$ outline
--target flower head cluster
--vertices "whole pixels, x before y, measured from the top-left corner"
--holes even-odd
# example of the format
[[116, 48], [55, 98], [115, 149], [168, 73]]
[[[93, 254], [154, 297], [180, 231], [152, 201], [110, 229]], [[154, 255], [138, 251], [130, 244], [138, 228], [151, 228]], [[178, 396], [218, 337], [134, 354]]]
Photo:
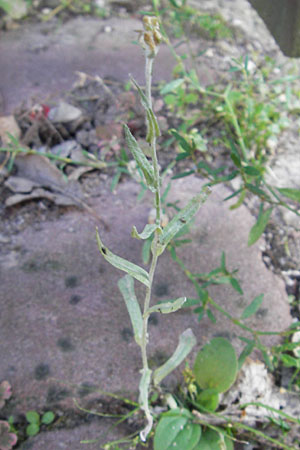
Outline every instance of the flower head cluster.
[[163, 37], [160, 31], [159, 25], [159, 21], [156, 17], [150, 16], [143, 16], [143, 23], [144, 29], [141, 33], [140, 42], [145, 50], [147, 58], [154, 58], [158, 52], [159, 46], [163, 39]]

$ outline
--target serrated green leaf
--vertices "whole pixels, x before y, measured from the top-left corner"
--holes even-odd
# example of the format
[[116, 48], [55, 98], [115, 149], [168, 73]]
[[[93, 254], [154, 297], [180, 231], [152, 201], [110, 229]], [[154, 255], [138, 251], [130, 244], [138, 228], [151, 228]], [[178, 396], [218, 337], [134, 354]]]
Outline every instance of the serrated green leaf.
[[133, 238], [140, 239], [144, 240], [149, 238], [154, 232], [157, 228], [158, 228], [156, 224], [146, 224], [146, 225], [144, 229], [141, 233], [139, 233], [134, 225], [132, 229], [131, 235]]
[[143, 326], [143, 320], [142, 315], [138, 301], [135, 294], [134, 287], [134, 280], [130, 275], [126, 275], [118, 281], [118, 285], [119, 289], [123, 296], [131, 321], [134, 332], [134, 336], [136, 341], [138, 345], [141, 345], [142, 340]]
[[228, 340], [223, 338], [214, 338], [200, 350], [197, 355], [194, 366], [194, 372], [197, 384], [203, 389], [213, 388], [216, 389], [219, 393], [227, 391], [234, 382], [237, 375], [237, 357], [234, 348]]
[[179, 343], [175, 351], [171, 357], [164, 364], [154, 371], [153, 380], [155, 385], [159, 385], [161, 381], [179, 365], [186, 357], [190, 352], [196, 343], [196, 339], [191, 329], [187, 329], [180, 335], [179, 339]]
[[278, 191], [284, 196], [290, 199], [300, 203], [300, 191], [299, 189], [287, 188], [277, 188]]
[[41, 422], [44, 424], [48, 425], [52, 423], [54, 421], [55, 417], [54, 413], [51, 411], [47, 411], [49, 412], [45, 412], [42, 417]]
[[165, 247], [182, 229], [184, 227], [191, 221], [199, 209], [201, 205], [205, 202], [211, 190], [205, 186], [202, 191], [202, 192], [193, 198], [183, 209], [179, 211], [163, 230], [163, 231], [159, 238], [159, 242]]
[[241, 316], [241, 319], [245, 319], [256, 313], [256, 312], [259, 308], [260, 307], [263, 300], [264, 294], [261, 294], [254, 298], [254, 299], [244, 310]]
[[126, 142], [137, 164], [142, 171], [146, 181], [147, 185], [151, 191], [156, 191], [156, 185], [154, 173], [154, 169], [148, 160], [139, 146], [136, 140], [130, 131], [130, 130], [126, 124], [124, 124], [124, 129]]
[[176, 300], [159, 303], [153, 306], [148, 310], [147, 315], [148, 315], [154, 312], [159, 312], [163, 314], [166, 314], [178, 311], [183, 306], [186, 301], [186, 297], [182, 297], [177, 299]]
[[26, 420], [31, 423], [39, 424], [40, 420], [40, 415], [35, 411], [28, 411], [26, 414]]
[[165, 85], [160, 91], [160, 94], [163, 95], [170, 94], [168, 93], [173, 92], [185, 82], [184, 78], [179, 78], [174, 80], [173, 80]]
[[259, 214], [256, 224], [251, 228], [248, 239], [248, 246], [250, 246], [254, 244], [260, 237], [264, 231], [268, 223], [271, 214], [273, 209], [272, 207], [269, 208]]
[[100, 252], [105, 259], [112, 265], [118, 269], [123, 271], [127, 273], [142, 283], [149, 288], [149, 274], [142, 268], [130, 262], [125, 259], [118, 256], [113, 253], [107, 248], [105, 247], [100, 238], [97, 227], [96, 229], [96, 235], [98, 247]]

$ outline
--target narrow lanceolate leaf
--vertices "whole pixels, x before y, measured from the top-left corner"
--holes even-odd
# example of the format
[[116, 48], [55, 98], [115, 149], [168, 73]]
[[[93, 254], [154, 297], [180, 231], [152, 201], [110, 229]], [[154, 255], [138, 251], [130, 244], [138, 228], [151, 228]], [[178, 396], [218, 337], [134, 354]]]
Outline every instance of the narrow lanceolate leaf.
[[134, 78], [131, 77], [131, 81], [135, 86], [139, 94], [142, 105], [146, 111], [147, 121], [148, 131], [147, 136], [146, 138], [147, 142], [151, 142], [151, 138], [160, 136], [160, 132], [157, 120], [155, 115], [150, 105], [146, 96], [141, 88]]
[[300, 203], [300, 191], [299, 189], [287, 188], [277, 188], [278, 191], [284, 196], [290, 199]]
[[154, 312], [159, 312], [163, 314], [166, 314], [174, 312], [178, 310], [183, 306], [186, 301], [186, 297], [182, 297], [175, 300], [160, 303], [153, 306], [148, 310], [147, 315], [148, 315]]
[[190, 352], [196, 343], [196, 339], [191, 329], [187, 329], [181, 334], [179, 339], [179, 343], [175, 351], [171, 357], [162, 366], [155, 370], [153, 377], [154, 384], [159, 385], [162, 380], [178, 366], [179, 366], [186, 357]]
[[126, 305], [131, 321], [134, 332], [134, 336], [136, 341], [138, 345], [141, 345], [142, 340], [143, 322], [142, 316], [139, 304], [135, 294], [134, 287], [134, 280], [130, 275], [126, 275], [118, 281], [118, 286], [122, 294], [125, 301]]
[[210, 192], [210, 188], [204, 187], [202, 191], [189, 202], [182, 210], [177, 213], [174, 217], [163, 230], [159, 240], [162, 245], [165, 246], [172, 240], [176, 234], [191, 221], [199, 209], [202, 204], [206, 201], [207, 197]]
[[148, 287], [149, 287], [149, 276], [147, 272], [142, 268], [114, 254], [107, 248], [103, 244], [101, 240], [97, 228], [96, 231], [96, 235], [98, 246], [100, 252], [107, 261], [112, 265], [118, 269], [123, 271], [127, 273]]
[[260, 294], [259, 296], [255, 297], [253, 301], [245, 308], [241, 316], [241, 319], [245, 319], [256, 313], [261, 304], [263, 300], [264, 294]]
[[131, 234], [132, 237], [138, 239], [142, 239], [144, 240], [149, 238], [158, 227], [156, 224], [146, 224], [144, 230], [140, 233], [139, 234], [135, 226], [133, 226]]
[[254, 244], [260, 237], [264, 231], [266, 227], [273, 209], [272, 207], [271, 207], [266, 210], [265, 211], [260, 213], [256, 223], [251, 229], [249, 235], [248, 242], [248, 246], [250, 246]]
[[130, 150], [138, 166], [142, 171], [146, 181], [147, 185], [151, 191], [155, 191], [156, 187], [154, 172], [154, 170], [152, 166], [148, 160], [139, 146], [136, 140], [130, 131], [130, 130], [126, 124], [124, 124], [125, 139]]

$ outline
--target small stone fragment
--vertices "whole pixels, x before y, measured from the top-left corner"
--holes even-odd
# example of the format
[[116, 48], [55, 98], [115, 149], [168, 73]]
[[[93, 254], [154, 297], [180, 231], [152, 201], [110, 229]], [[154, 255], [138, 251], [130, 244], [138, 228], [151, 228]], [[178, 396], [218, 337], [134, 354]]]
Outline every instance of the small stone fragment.
[[78, 108], [74, 106], [62, 101], [59, 105], [51, 109], [48, 115], [49, 119], [54, 123], [65, 123], [70, 122], [77, 119], [82, 116], [82, 111]]

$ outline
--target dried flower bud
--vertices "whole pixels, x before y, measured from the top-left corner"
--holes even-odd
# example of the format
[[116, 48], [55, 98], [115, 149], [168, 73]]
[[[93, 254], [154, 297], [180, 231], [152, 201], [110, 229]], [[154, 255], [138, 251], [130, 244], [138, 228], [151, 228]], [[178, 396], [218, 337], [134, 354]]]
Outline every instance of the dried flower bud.
[[149, 58], [154, 58], [159, 50], [159, 46], [163, 39], [163, 37], [159, 29], [159, 22], [156, 17], [148, 16], [143, 16], [143, 23], [145, 31], [141, 33], [140, 37], [140, 41], [142, 45], [146, 52], [146, 56]]

